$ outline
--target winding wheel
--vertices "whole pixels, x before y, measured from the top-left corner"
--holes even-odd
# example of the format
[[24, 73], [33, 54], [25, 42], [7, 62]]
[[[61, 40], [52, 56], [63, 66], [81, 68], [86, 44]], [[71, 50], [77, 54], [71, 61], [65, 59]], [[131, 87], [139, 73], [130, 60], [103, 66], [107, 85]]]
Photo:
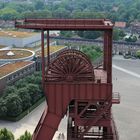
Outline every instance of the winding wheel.
[[69, 82], [80, 81], [94, 81], [94, 70], [91, 62], [87, 56], [82, 52], [77, 50], [69, 49], [60, 53], [56, 58], [50, 65], [46, 73], [46, 80], [49, 81], [65, 81]]

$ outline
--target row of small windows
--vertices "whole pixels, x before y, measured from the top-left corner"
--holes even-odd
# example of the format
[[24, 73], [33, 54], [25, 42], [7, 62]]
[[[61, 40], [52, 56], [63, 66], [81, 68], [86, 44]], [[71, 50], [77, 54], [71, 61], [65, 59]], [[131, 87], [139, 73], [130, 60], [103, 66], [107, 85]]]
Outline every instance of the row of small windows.
[[24, 69], [20, 70], [17, 72], [7, 77], [7, 82], [11, 82], [10, 81], [15, 79], [21, 76], [22, 76], [27, 73], [35, 70], [35, 65], [32, 65]]

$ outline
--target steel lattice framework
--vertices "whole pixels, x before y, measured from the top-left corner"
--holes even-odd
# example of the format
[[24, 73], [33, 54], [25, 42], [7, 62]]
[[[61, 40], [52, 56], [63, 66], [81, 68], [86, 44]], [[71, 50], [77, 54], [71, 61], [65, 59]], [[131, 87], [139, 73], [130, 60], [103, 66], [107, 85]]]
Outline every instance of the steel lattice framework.
[[[35, 130], [33, 135], [32, 140], [52, 140], [54, 135], [58, 128], [60, 122], [63, 117], [67, 112], [69, 115], [68, 120], [67, 135], [67, 139], [70, 140], [88, 139], [89, 140], [117, 140], [119, 139], [111, 111], [111, 107], [113, 103], [119, 103], [119, 96], [113, 98], [112, 87], [112, 37], [113, 25], [111, 21], [103, 19], [24, 19], [26, 20], [15, 21], [15, 26], [18, 28], [41, 30], [42, 54], [42, 81], [47, 102], [48, 106], [45, 110]], [[49, 31], [51, 30], [96, 30], [104, 32], [104, 57], [103, 66], [96, 69], [94, 68], [93, 64], [85, 54], [80, 51], [71, 49], [66, 50], [60, 53], [54, 60], [50, 62]], [[47, 61], [47, 70], [45, 67], [44, 37], [44, 33], [47, 29]]]

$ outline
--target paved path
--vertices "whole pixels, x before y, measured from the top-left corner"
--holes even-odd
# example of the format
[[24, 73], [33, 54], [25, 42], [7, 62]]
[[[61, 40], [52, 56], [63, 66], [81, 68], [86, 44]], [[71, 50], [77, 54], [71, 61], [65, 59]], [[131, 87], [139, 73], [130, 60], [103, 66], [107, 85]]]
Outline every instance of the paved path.
[[45, 103], [42, 103], [42, 104], [29, 114], [21, 120], [17, 122], [12, 122], [0, 121], [0, 128], [4, 128], [5, 127], [10, 130], [12, 131], [15, 136], [15, 138], [19, 138], [19, 136], [20, 136], [27, 130], [32, 133], [33, 133], [34, 130], [36, 125], [37, 125], [37, 124], [44, 109]]

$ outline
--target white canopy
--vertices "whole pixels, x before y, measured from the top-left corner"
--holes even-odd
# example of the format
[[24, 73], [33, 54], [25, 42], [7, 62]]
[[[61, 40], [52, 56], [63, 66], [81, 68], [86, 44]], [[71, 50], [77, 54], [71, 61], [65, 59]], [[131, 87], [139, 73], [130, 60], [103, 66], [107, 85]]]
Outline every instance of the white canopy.
[[14, 56], [15, 54], [11, 51], [10, 51], [5, 55], [10, 56]]

